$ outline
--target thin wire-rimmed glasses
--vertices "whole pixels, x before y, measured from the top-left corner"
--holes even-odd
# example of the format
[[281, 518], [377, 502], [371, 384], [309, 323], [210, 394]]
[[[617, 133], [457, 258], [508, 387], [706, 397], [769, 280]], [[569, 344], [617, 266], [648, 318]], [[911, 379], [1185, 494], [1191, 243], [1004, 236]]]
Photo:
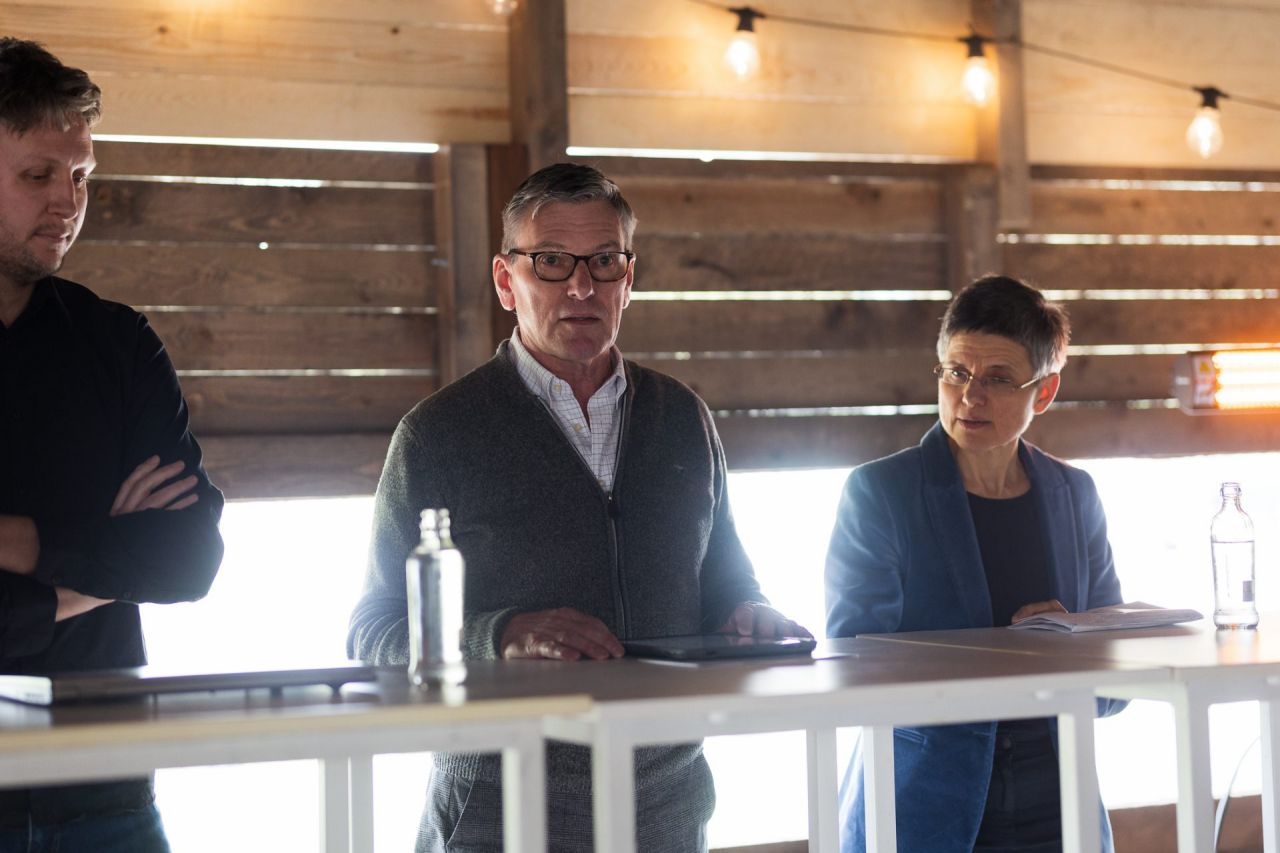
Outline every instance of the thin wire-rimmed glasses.
[[626, 275], [630, 261], [636, 256], [631, 251], [608, 251], [582, 255], [558, 251], [528, 252], [512, 248], [508, 254], [530, 257], [535, 275], [543, 281], [560, 282], [568, 280], [573, 274], [578, 262], [584, 262], [593, 281], [605, 283], [618, 281]]
[[970, 382], [975, 382], [987, 393], [993, 396], [1011, 396], [1043, 380], [1044, 376], [1034, 378], [1020, 385], [1008, 378], [996, 375], [981, 377], [975, 376], [965, 369], [939, 364], [933, 368], [933, 373], [940, 383], [959, 388], [968, 386]]

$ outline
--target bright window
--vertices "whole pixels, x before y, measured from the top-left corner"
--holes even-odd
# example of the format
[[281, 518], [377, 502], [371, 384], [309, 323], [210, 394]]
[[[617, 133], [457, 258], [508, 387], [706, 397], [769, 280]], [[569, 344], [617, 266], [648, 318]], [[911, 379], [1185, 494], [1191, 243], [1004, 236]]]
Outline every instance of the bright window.
[[[245, 502], [228, 504], [222, 527], [228, 553], [210, 596], [195, 604], [143, 608], [149, 651], [153, 663], [211, 666], [248, 662], [260, 665], [299, 665], [343, 656], [348, 615], [361, 590], [372, 504], [369, 499]], [[1238, 479], [1257, 529], [1258, 604], [1264, 610], [1280, 608], [1275, 569], [1280, 551], [1274, 537], [1280, 515], [1280, 455], [1262, 454], [1151, 460], [1100, 460], [1077, 463], [1095, 476], [1108, 515], [1110, 535], [1126, 599], [1212, 611], [1207, 531], [1221, 480]], [[157, 774], [160, 802], [175, 849], [193, 853], [237, 849], [248, 836], [261, 849], [317, 849], [318, 773], [310, 761], [266, 765], [170, 770]], [[846, 470], [732, 474], [730, 488], [738, 527], [765, 590], [777, 606], [821, 634], [824, 616], [821, 566]], [[717, 779], [719, 805], [710, 829], [713, 848], [803, 838], [807, 834], [804, 737], [799, 733], [712, 739], [706, 747]], [[1172, 716], [1162, 703], [1136, 702], [1122, 714], [1097, 724], [1098, 763], [1104, 799], [1111, 808], [1175, 800]], [[412, 849], [429, 763], [423, 755], [381, 756], [375, 763], [378, 851]], [[1213, 790], [1220, 796], [1240, 756], [1258, 735], [1255, 703], [1216, 706], [1212, 714]], [[1258, 750], [1254, 747], [1234, 788], [1236, 794], [1260, 791]], [[208, 821], [210, 807], [230, 819]], [[854, 732], [841, 737], [846, 754]]]

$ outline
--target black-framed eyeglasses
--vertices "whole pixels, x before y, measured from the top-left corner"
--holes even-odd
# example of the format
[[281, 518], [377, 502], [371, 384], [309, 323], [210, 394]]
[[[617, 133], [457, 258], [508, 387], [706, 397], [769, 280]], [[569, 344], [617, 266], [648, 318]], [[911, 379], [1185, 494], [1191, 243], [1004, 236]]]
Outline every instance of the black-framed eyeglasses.
[[530, 257], [535, 275], [543, 281], [554, 282], [566, 281], [571, 277], [579, 262], [584, 262], [591, 278], [598, 282], [614, 282], [624, 278], [635, 255], [632, 251], [608, 251], [582, 255], [558, 251], [546, 251], [528, 252], [512, 248], [507, 254]]
[[1036, 377], [1020, 385], [1011, 379], [997, 375], [978, 377], [962, 368], [939, 364], [933, 368], [933, 375], [943, 384], [955, 387], [964, 387], [975, 381], [986, 392], [994, 396], [1010, 396], [1028, 388], [1043, 380], [1046, 376]]

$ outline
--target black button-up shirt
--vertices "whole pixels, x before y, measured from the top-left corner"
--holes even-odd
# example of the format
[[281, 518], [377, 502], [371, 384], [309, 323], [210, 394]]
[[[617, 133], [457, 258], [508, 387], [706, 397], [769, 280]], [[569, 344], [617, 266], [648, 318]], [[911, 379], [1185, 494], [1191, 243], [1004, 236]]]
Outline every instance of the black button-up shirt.
[[[35, 520], [41, 549], [34, 574], [26, 577], [0, 570], [0, 673], [40, 674], [145, 664], [146, 660], [137, 603], [197, 600], [207, 592], [222, 558], [222, 542], [217, 528], [223, 497], [204, 474], [199, 446], [188, 430], [188, 411], [164, 347], [142, 315], [125, 306], [102, 300], [82, 286], [52, 277], [36, 283], [29, 305], [10, 327], [0, 326], [0, 514], [31, 516]], [[196, 473], [198, 502], [182, 511], [148, 510], [110, 518], [109, 511], [121, 483], [136, 466], [154, 454], [165, 464], [180, 459], [187, 464], [181, 476]], [[62, 818], [96, 810], [92, 795], [82, 805], [48, 788], [24, 792], [0, 789], [0, 819], [20, 808], [40, 817]], [[55, 586], [115, 602], [55, 624]], [[63, 793], [92, 791], [105, 786], [78, 786]], [[122, 805], [108, 797], [101, 806]]]

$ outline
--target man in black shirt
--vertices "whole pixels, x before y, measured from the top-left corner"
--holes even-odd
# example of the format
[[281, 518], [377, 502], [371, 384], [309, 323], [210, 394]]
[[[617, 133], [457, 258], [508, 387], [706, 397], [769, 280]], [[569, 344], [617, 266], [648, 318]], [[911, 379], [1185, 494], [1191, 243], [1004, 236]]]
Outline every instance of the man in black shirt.
[[[100, 91], [82, 70], [67, 67], [35, 43], [0, 38], [0, 673], [39, 674], [145, 664], [138, 603], [195, 600], [205, 595], [221, 560], [222, 544], [217, 525], [224, 500], [204, 473], [174, 369], [146, 318], [125, 306], [103, 300], [79, 285], [54, 277], [83, 223], [94, 160], [90, 129], [100, 116]], [[17, 790], [0, 787], [0, 853], [12, 850], [167, 851], [150, 779]]]

